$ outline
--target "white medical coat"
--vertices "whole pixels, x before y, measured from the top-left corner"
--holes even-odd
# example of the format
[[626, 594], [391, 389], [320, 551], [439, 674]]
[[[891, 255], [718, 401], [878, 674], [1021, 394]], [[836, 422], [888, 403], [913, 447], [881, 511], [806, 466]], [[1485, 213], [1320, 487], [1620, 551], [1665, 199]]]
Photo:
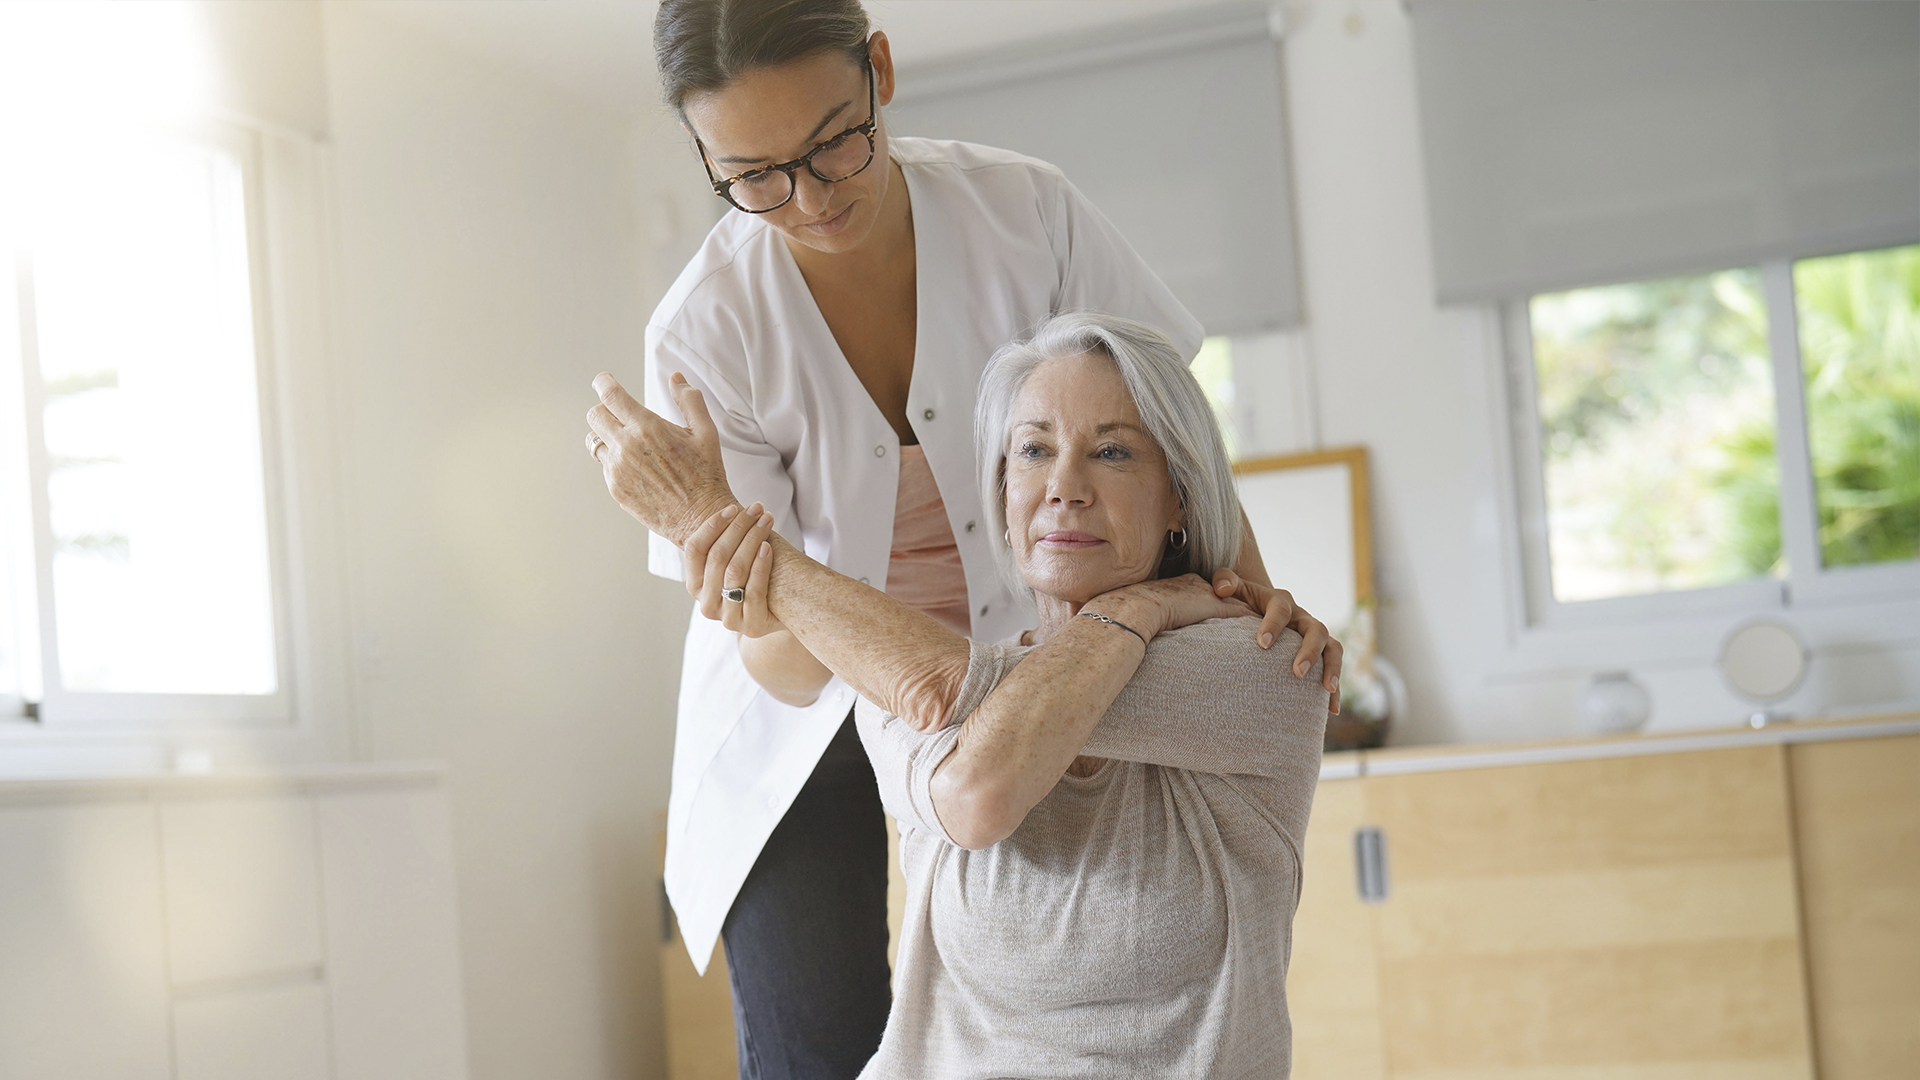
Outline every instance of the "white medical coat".
[[[1000, 582], [989, 545], [976, 479], [971, 424], [979, 378], [993, 351], [1058, 312], [1087, 308], [1161, 327], [1188, 358], [1198, 350], [1203, 330], [1104, 217], [1051, 165], [998, 149], [956, 142], [894, 137], [890, 151], [907, 179], [916, 244], [917, 330], [907, 413], [940, 490], [963, 563], [975, 639], [999, 641], [1034, 624], [1035, 611]], [[775, 529], [816, 560], [848, 576], [885, 589], [899, 470], [899, 440], [839, 349], [779, 232], [757, 217], [730, 211], [707, 238], [653, 314], [646, 333], [646, 404], [677, 422], [666, 381], [677, 370], [702, 391], [717, 424], [731, 489], [743, 502], [761, 501], [775, 517]], [[807, 708], [786, 707], [761, 690], [744, 669], [732, 632], [694, 612], [686, 640], [669, 804], [665, 884], [694, 964], [703, 974], [729, 908], [758, 854], [852, 706], [855, 694], [836, 677]], [[679, 548], [653, 534], [648, 565], [656, 575], [683, 579]]]

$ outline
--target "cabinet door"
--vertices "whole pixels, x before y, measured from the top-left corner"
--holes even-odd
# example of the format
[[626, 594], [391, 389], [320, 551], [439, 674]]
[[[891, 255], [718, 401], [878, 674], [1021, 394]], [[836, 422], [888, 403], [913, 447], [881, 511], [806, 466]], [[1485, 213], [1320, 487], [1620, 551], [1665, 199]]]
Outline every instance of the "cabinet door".
[[1920, 1077], [1920, 736], [1797, 745], [1789, 750], [1813, 1015], [1821, 1080], [1877, 1080], [1892, 1077]]
[[1567, 1078], [1808, 1078], [1812, 1076], [1782, 747], [1767, 746], [1367, 778], [1368, 815], [1386, 833], [1389, 891], [1374, 911], [1381, 977], [1381, 1015], [1389, 1074], [1396, 1078]]
[[465, 1080], [467, 1072], [453, 860], [445, 795], [437, 789], [399, 789], [329, 794], [315, 800], [322, 866], [328, 1007], [333, 1030], [334, 1080]]
[[1379, 991], [1371, 909], [1359, 896], [1354, 869], [1354, 833], [1366, 822], [1364, 781], [1357, 779], [1321, 781], [1315, 796], [1303, 854], [1303, 882], [1298, 910], [1294, 920], [1287, 997], [1293, 1032], [1293, 1080], [1378, 1080], [1385, 1075], [1379, 1021]]
[[249, 986], [201, 994], [176, 1001], [174, 1006], [175, 1080], [330, 1080], [326, 989], [318, 981], [288, 984]]
[[0, 1076], [8, 1080], [164, 1080], [171, 1075], [168, 1038], [166, 965], [157, 823], [152, 806], [142, 803], [0, 807]]
[[263, 797], [251, 798], [185, 799], [161, 803], [160, 812], [171, 977], [176, 989], [225, 980], [300, 970], [310, 977], [323, 966], [319, 900], [320, 891], [314, 813], [311, 804], [303, 798]]

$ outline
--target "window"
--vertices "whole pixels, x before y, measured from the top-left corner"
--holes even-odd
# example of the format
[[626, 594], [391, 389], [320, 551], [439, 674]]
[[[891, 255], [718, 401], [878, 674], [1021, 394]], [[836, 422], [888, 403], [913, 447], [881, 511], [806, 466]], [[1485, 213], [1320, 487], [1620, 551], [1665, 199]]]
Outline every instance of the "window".
[[1535, 296], [1510, 311], [1517, 452], [1530, 619], [1537, 624], [1580, 615], [1582, 610], [1644, 613], [1681, 605], [1739, 608], [1914, 587], [1920, 558], [1920, 247], [1902, 247]]
[[258, 229], [258, 151], [249, 134], [225, 128], [192, 135], [123, 132], [39, 156], [0, 197], [0, 224], [9, 258], [0, 270], [0, 406], [5, 408], [0, 550], [8, 571], [0, 588], [0, 694], [34, 710], [45, 724], [285, 721], [288, 717], [286, 608], [263, 422], [264, 344]]

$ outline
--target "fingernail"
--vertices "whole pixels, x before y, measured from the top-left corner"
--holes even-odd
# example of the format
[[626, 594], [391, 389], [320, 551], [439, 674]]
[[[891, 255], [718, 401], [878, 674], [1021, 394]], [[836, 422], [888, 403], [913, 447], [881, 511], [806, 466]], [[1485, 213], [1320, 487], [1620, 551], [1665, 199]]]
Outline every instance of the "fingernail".
[[763, 513], [760, 520], [760, 525], [771, 526], [774, 519], [770, 513]]
[[1328, 683], [1328, 688], [1330, 692], [1338, 692], [1340, 679], [1337, 675], [1329, 678]]
[[772, 554], [771, 544], [767, 541], [763, 541], [760, 546], [759, 557], [764, 558], [768, 557]]
[[738, 509], [737, 507], [730, 505], [720, 512], [720, 516], [724, 521], [734, 516]]
[[1270, 648], [1273, 639], [1271, 634], [1264, 633], [1259, 636], [1259, 644], [1262, 649]]
[[685, 384], [687, 381], [682, 373], [676, 371], [670, 376], [670, 380], [674, 383], [679, 384]]

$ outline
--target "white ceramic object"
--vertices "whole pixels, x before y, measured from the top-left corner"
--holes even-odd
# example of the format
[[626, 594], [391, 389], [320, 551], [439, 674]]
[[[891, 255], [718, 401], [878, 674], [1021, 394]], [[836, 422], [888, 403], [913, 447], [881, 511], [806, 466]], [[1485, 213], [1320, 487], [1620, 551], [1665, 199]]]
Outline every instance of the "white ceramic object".
[[1738, 696], [1763, 708], [1749, 719], [1757, 727], [1779, 717], [1768, 711], [1767, 707], [1790, 696], [1806, 678], [1810, 657], [1807, 646], [1790, 625], [1776, 620], [1757, 619], [1739, 625], [1729, 634], [1720, 651], [1718, 665], [1729, 688]]
[[1577, 706], [1578, 715], [1586, 730], [1595, 734], [1616, 734], [1638, 730], [1650, 718], [1652, 701], [1649, 691], [1625, 670], [1595, 673], [1582, 690]]

